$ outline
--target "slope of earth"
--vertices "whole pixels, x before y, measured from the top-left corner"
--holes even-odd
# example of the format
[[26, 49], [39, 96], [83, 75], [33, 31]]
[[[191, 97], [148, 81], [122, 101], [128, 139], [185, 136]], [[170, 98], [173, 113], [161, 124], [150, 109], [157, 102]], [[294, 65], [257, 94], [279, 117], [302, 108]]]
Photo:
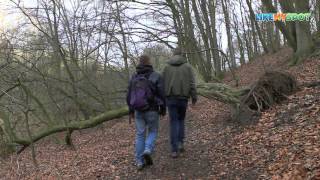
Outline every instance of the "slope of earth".
[[[239, 86], [246, 86], [250, 84], [255, 82], [265, 71], [280, 70], [287, 69], [288, 60], [292, 54], [292, 50], [288, 48], [282, 48], [277, 52], [273, 54], [266, 54], [259, 57], [258, 56], [258, 60], [255, 60], [248, 63], [235, 70], [235, 74], [239, 79]], [[224, 82], [230, 85], [235, 85], [235, 83], [233, 79], [233, 77], [229, 71], [224, 79]]]
[[[311, 88], [301, 88], [295, 93], [289, 96], [287, 100], [263, 113], [258, 123], [250, 126], [239, 128], [239, 132], [234, 133], [230, 143], [232, 149], [234, 149], [233, 157], [228, 157], [236, 161], [239, 171], [235, 170], [231, 172], [233, 178], [239, 177], [242, 179], [248, 179], [252, 178], [247, 172], [253, 171], [260, 175], [252, 179], [284, 179], [288, 180], [309, 179], [315, 180], [320, 178], [320, 86]], [[299, 84], [301, 84], [320, 80], [320, 57], [306, 59], [304, 63], [300, 65], [292, 67], [287, 67], [280, 58], [282, 56], [288, 57], [287, 50], [283, 49], [265, 61], [265, 65], [269, 62], [269, 66], [264, 66], [268, 69], [275, 70], [280, 70], [288, 72], [296, 77]], [[258, 76], [253, 75], [261, 75], [259, 68], [252, 68], [250, 63], [245, 70], [246, 66], [236, 71], [236, 73], [240, 78], [240, 85], [245, 86], [255, 81]], [[279, 61], [274, 61], [276, 56]], [[245, 75], [250, 71], [251, 75]], [[270, 54], [263, 57], [270, 57]], [[263, 67], [260, 62], [260, 69]]]
[[[133, 124], [129, 125], [126, 117], [113, 121], [105, 123], [99, 127], [74, 133], [73, 138], [75, 146], [75, 150], [56, 143], [51, 137], [36, 143], [36, 149], [38, 168], [33, 165], [30, 148], [19, 155], [13, 155], [6, 159], [0, 159], [0, 179], [178, 179], [293, 179], [297, 178], [304, 179], [314, 179], [319, 178], [320, 150], [320, 87], [314, 88], [305, 88], [292, 95], [285, 101], [262, 114], [261, 119], [255, 124], [243, 126], [229, 120], [229, 107], [219, 102], [200, 98], [199, 103], [194, 107], [189, 106], [186, 127], [186, 152], [177, 159], [171, 159], [169, 155], [168, 127], [168, 117], [162, 117], [160, 124], [160, 130], [154, 159], [155, 165], [138, 173], [133, 165], [135, 128]], [[317, 67], [319, 63], [319, 58], [310, 59], [300, 66], [289, 68], [285, 65], [292, 52], [286, 48], [272, 55], [264, 55], [260, 60], [254, 61], [236, 70], [241, 86], [246, 86], [253, 82], [267, 69], [283, 69], [297, 76], [300, 83], [313, 81], [319, 79], [319, 71]], [[228, 84], [233, 84], [231, 76], [227, 76], [225, 80]]]

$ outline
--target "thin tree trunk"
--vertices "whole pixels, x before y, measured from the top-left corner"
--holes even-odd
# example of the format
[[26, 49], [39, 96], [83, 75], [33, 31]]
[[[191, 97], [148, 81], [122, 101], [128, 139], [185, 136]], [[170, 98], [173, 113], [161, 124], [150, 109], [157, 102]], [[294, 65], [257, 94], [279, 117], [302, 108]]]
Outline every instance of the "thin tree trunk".
[[257, 21], [255, 21], [255, 14], [252, 7], [251, 2], [248, 1], [250, 0], [246, 0], [247, 6], [248, 4], [250, 14], [250, 18], [251, 18], [255, 25], [256, 31], [257, 29], [258, 36], [263, 48], [264, 52], [267, 53], [269, 52], [268, 48], [265, 41], [264, 40], [262, 36], [260, 28]]
[[320, 32], [320, 0], [316, 0], [316, 11], [318, 12], [318, 16], [316, 18], [317, 27], [317, 31]]
[[25, 117], [26, 128], [27, 132], [28, 138], [30, 141], [32, 157], [33, 162], [35, 167], [38, 167], [38, 164], [36, 159], [36, 155], [34, 143], [32, 134], [29, 121], [29, 111], [30, 113], [29, 104], [30, 104], [29, 101], [30, 101], [29, 98], [29, 94], [25, 89], [21, 89], [24, 90], [26, 97], [25, 102], [26, 100], [26, 105], [27, 109], [23, 112]]
[[[221, 69], [222, 71], [221, 62], [221, 58], [218, 51], [214, 49], [219, 49], [218, 43], [217, 40], [217, 36], [216, 23], [215, 18], [216, 20], [216, 5], [214, 0], [209, 0], [208, 5], [210, 7], [208, 7], [210, 19], [211, 25], [212, 39], [210, 40], [211, 42], [211, 46], [213, 47], [212, 52], [214, 60], [215, 74], [218, 78], [219, 77], [222, 75]], [[202, 1], [202, 6], [204, 6], [204, 1]], [[209, 26], [206, 27], [209, 29]]]
[[120, 8], [118, 3], [116, 0], [117, 15], [117, 19], [121, 32], [122, 40], [123, 44], [123, 48], [121, 45], [120, 48], [122, 50], [124, 62], [125, 63], [125, 67], [127, 80], [129, 80], [130, 76], [128, 60], [128, 55], [127, 42], [125, 34], [123, 27], [123, 26], [120, 13]]
[[267, 35], [268, 49], [272, 51], [272, 52], [276, 52], [277, 50], [275, 45], [276, 45], [274, 41], [274, 38], [275, 36], [273, 32], [274, 30], [273, 24], [269, 23], [267, 25], [266, 23]]
[[[251, 30], [252, 28], [251, 33], [251, 34], [250, 38], [253, 43], [254, 50], [253, 57], [254, 57], [259, 54], [260, 54], [259, 48], [258, 45], [256, 33], [256, 29], [254, 25], [254, 24], [253, 20], [254, 21], [251, 17], [250, 19], [250, 15], [249, 15]], [[247, 20], [247, 16], [246, 19], [248, 26], [249, 28], [249, 21]], [[248, 59], [251, 60], [253, 59]]]
[[230, 20], [227, 4], [225, 0], [221, 0], [222, 4], [222, 7], [224, 15], [225, 22], [227, 34], [228, 41], [228, 45], [230, 53], [231, 65], [232, 67], [229, 68], [235, 68], [236, 66], [235, 54], [233, 44], [232, 36], [231, 31]]
[[[280, 32], [277, 26], [273, 25], [275, 32], [275, 43], [274, 41], [275, 49], [278, 50], [281, 46]], [[274, 0], [274, 3], [277, 10], [278, 8], [278, 0]]]
[[281, 42], [279, 29], [277, 27], [273, 27], [275, 28], [275, 41], [274, 46], [275, 44], [275, 49], [279, 49], [281, 46]]
[[239, 31], [239, 25], [236, 17], [235, 17], [236, 15], [234, 14], [235, 26], [234, 28], [236, 33], [239, 50], [240, 56], [240, 65], [244, 65], [245, 63], [244, 49], [243, 44]]
[[26, 126], [28, 137], [30, 141], [31, 151], [32, 155], [32, 159], [35, 167], [38, 167], [38, 163], [36, 157], [35, 147], [34, 145], [33, 138], [30, 127], [29, 118], [29, 111], [30, 113], [29, 109], [25, 112], [24, 112], [26, 124]]
[[178, 39], [178, 44], [180, 47], [184, 47], [184, 43], [182, 23], [180, 17], [181, 17], [180, 13], [176, 7], [173, 1], [171, 0], [166, 0], [167, 3], [170, 9], [171, 9], [172, 15], [175, 31], [177, 35]]
[[[216, 77], [220, 77], [221, 73], [221, 66], [219, 52], [215, 49], [218, 49], [216, 34], [215, 25], [215, 10], [214, 1], [210, 1], [208, 2], [205, 0], [200, 0], [200, 6], [203, 17], [205, 24], [205, 30], [209, 38], [210, 50], [212, 57], [213, 55], [213, 60], [215, 71], [215, 75]], [[212, 64], [210, 60], [210, 65]], [[211, 6], [212, 4], [212, 8]]]
[[[195, 0], [192, 0], [192, 9], [193, 9], [196, 21], [197, 24], [201, 34], [202, 39], [204, 43], [204, 46], [207, 51], [205, 51], [206, 57], [206, 70], [207, 76], [206, 81], [210, 81], [211, 79], [212, 72], [211, 55], [210, 47], [209, 43], [208, 30], [207, 33], [202, 23], [198, 9]], [[207, 14], [203, 15], [206, 16], [206, 15]], [[208, 29], [207, 27], [206, 29]]]
[[[249, 59], [249, 62], [252, 57], [252, 46], [248, 37], [249, 35], [246, 33], [248, 32], [245, 27], [244, 15], [243, 11], [244, 7], [242, 3], [242, 0], [239, 0], [240, 8], [241, 18], [243, 31], [244, 31], [243, 33], [246, 47], [248, 59]], [[249, 25], [248, 28], [249, 30]]]
[[191, 63], [192, 64], [198, 69], [201, 75], [205, 81], [209, 81], [210, 77], [206, 70], [206, 64], [201, 55], [200, 49], [197, 41], [195, 37], [194, 28], [190, 11], [189, 2], [188, 0], [180, 0], [181, 4], [180, 4], [184, 22], [184, 30], [185, 32], [184, 41], [187, 52], [194, 52], [196, 53], [187, 54], [187, 57]]

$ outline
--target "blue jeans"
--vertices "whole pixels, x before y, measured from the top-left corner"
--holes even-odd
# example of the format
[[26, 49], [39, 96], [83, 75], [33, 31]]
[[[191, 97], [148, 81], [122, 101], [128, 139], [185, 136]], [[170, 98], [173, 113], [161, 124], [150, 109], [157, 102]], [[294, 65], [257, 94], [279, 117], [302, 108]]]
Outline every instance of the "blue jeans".
[[178, 152], [178, 145], [183, 143], [185, 135], [185, 118], [188, 101], [187, 99], [183, 99], [173, 98], [172, 97], [167, 99], [167, 103], [170, 119], [170, 135], [171, 151], [174, 152]]
[[151, 153], [154, 151], [155, 146], [155, 142], [158, 134], [159, 120], [159, 113], [156, 111], [147, 111], [143, 112], [135, 111], [136, 136], [135, 153], [136, 163], [139, 164], [144, 164], [143, 159], [143, 154], [144, 152]]

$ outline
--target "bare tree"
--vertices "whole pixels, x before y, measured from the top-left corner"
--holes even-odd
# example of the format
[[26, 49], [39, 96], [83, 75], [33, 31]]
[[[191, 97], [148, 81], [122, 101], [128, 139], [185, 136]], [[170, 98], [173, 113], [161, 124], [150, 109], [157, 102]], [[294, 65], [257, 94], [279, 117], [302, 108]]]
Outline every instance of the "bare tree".
[[262, 38], [262, 33], [259, 26], [257, 21], [253, 20], [255, 19], [255, 17], [254, 13], [251, 3], [253, 3], [248, 0], [246, 0], [247, 6], [248, 4], [250, 15], [250, 19], [251, 17], [252, 22], [254, 22], [255, 27], [257, 31], [259, 39], [262, 45], [264, 52], [268, 53], [269, 51], [265, 41], [263, 37]]
[[229, 13], [229, 9], [228, 6], [227, 1], [223, 0], [221, 0], [222, 7], [224, 15], [225, 22], [227, 34], [228, 42], [228, 46], [230, 53], [231, 64], [232, 68], [235, 68], [236, 66], [235, 54], [233, 45], [233, 41], [231, 31], [231, 25]]
[[[276, 25], [280, 30], [283, 34], [287, 40], [290, 46], [294, 49], [296, 57], [296, 58], [293, 59], [292, 64], [294, 64], [300, 62], [304, 56], [310, 53], [314, 50], [314, 43], [311, 37], [310, 27], [310, 23], [309, 21], [305, 22], [300, 21], [298, 22], [292, 22], [288, 25], [286, 25], [282, 22], [277, 21]], [[284, 0], [286, 1], [279, 1], [280, 4], [282, 9], [286, 12], [295, 12], [299, 13], [308, 12], [309, 10], [309, 1], [298, 1], [298, 0], [293, 3], [290, 1]], [[271, 12], [272, 12], [276, 13], [276, 9], [273, 5], [271, 0], [262, 0], [264, 6]]]

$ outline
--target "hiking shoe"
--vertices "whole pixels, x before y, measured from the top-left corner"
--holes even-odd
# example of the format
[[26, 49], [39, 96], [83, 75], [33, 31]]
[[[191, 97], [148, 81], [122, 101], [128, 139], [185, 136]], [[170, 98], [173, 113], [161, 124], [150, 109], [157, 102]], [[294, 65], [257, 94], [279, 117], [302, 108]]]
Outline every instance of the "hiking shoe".
[[180, 153], [185, 152], [184, 146], [183, 143], [180, 143], [178, 147], [179, 152], [182, 152]]
[[178, 157], [178, 153], [176, 152], [172, 152], [171, 155], [172, 158], [177, 158]]
[[153, 159], [152, 161], [151, 153], [149, 152], [145, 152], [143, 155], [144, 160], [146, 165], [149, 165], [147, 166], [152, 165], [153, 165]]
[[140, 171], [144, 168], [144, 164], [137, 164], [136, 167], [137, 165], [137, 170]]

